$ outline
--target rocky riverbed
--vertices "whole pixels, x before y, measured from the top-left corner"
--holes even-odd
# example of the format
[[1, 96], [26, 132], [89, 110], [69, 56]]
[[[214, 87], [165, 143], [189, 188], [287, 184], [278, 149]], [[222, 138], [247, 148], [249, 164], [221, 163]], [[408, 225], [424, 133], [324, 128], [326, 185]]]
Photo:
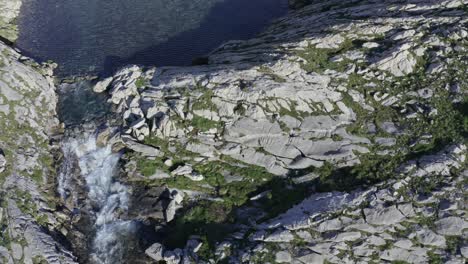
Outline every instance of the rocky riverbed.
[[[65, 127], [56, 117], [57, 98], [51, 64], [39, 65], [5, 44], [0, 44], [0, 178], [2, 186], [0, 217], [0, 260], [10, 263], [178, 263], [464, 263], [468, 260], [467, 167], [468, 16], [466, 0], [385, 1], [302, 1], [290, 2], [297, 9], [275, 22], [263, 33], [248, 41], [229, 41], [213, 51], [203, 65], [188, 67], [146, 67], [133, 65], [122, 68], [112, 76], [91, 83], [97, 98], [107, 98], [111, 114], [94, 115], [83, 124]], [[95, 243], [104, 227], [121, 226], [136, 223], [131, 235], [113, 236], [112, 227], [104, 233], [114, 246]]]

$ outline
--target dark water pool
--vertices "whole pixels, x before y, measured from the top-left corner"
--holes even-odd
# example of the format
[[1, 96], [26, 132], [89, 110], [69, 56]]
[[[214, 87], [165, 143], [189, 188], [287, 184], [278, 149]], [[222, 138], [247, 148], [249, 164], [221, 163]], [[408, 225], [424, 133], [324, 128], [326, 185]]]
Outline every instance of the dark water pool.
[[16, 45], [28, 55], [40, 60], [53, 60], [60, 64], [58, 75], [63, 76], [109, 72], [117, 67], [131, 63], [150, 65], [189, 65], [194, 58], [205, 55], [223, 42], [229, 40], [250, 38], [266, 27], [271, 20], [287, 13], [287, 0], [25, 0], [19, 21], [20, 35]]

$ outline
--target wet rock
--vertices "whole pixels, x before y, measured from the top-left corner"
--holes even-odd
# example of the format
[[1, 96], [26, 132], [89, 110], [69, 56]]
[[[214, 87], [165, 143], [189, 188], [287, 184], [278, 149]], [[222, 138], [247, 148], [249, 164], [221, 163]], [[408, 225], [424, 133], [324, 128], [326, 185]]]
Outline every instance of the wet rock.
[[112, 130], [108, 127], [99, 131], [96, 137], [96, 144], [99, 146], [103, 146], [107, 145], [108, 142], [110, 137], [111, 137]]

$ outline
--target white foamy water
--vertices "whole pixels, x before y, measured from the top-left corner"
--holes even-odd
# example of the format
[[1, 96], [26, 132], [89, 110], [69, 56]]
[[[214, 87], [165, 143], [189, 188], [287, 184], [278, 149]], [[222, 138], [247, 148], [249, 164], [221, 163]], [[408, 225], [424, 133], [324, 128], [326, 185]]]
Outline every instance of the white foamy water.
[[[73, 138], [66, 140], [62, 147], [64, 154], [64, 161], [59, 179], [59, 184], [58, 191], [63, 199], [67, 198], [68, 193], [74, 172], [78, 169], [81, 177], [85, 180], [88, 194], [88, 202], [94, 209], [94, 226], [96, 234], [92, 242], [93, 247], [90, 253], [91, 259], [94, 263], [105, 264], [113, 264], [120, 263], [124, 253], [125, 239], [131, 233], [134, 228], [134, 224], [130, 221], [124, 221], [119, 219], [119, 214], [128, 210], [129, 199], [128, 194], [128, 188], [120, 183], [115, 181], [114, 176], [116, 175], [120, 154], [112, 152], [110, 145], [102, 147], [98, 146], [96, 142], [96, 137], [93, 133], [77, 139]], [[77, 198], [72, 197], [75, 205]]]

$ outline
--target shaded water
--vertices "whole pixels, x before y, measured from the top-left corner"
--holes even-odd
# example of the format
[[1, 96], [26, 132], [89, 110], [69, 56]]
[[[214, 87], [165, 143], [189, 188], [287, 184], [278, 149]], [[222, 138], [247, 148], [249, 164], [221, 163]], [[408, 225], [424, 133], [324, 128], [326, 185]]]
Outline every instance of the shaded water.
[[225, 41], [235, 39], [246, 39], [252, 37], [268, 25], [271, 20], [284, 14], [287, 10], [287, 0], [118, 0], [25, 0], [22, 9], [19, 21], [20, 35], [16, 45], [27, 54], [37, 59], [46, 60], [50, 59], [59, 63], [59, 74], [63, 76], [70, 75], [109, 72], [117, 67], [131, 63], [160, 66], [179, 65], [189, 65], [194, 58], [205, 55]]
[[57, 94], [58, 92], [58, 106], [57, 108], [60, 121], [64, 123], [67, 126], [72, 126], [82, 124], [101, 117], [104, 116], [110, 112], [110, 106], [107, 102], [107, 98], [105, 94], [98, 94], [92, 91], [93, 85], [91, 81], [83, 80], [71, 84], [65, 83], [58, 85]]

